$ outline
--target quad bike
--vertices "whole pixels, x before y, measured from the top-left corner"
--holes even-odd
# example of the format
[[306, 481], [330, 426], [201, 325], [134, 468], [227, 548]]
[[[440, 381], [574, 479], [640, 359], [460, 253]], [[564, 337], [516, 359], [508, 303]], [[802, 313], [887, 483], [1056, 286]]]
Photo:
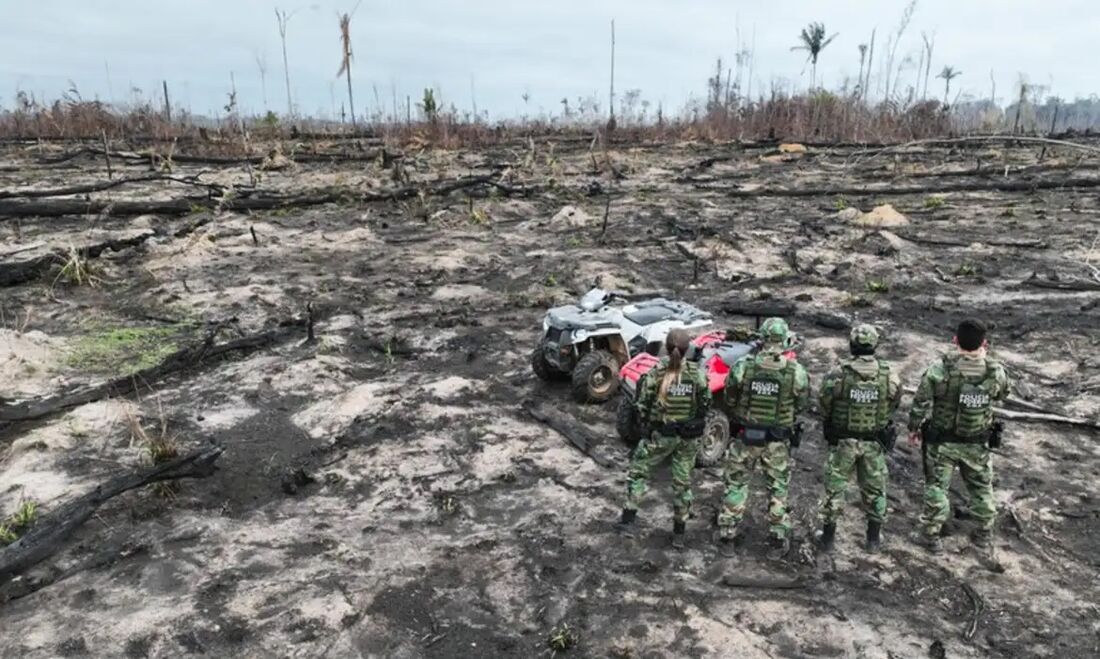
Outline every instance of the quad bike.
[[[705, 419], [705, 426], [696, 460], [697, 466], [712, 466], [718, 463], [725, 453], [731, 437], [731, 412], [728, 408], [724, 391], [727, 376], [734, 363], [741, 358], [759, 351], [763, 343], [757, 338], [741, 334], [738, 338], [744, 340], [734, 340], [724, 331], [713, 331], [694, 338], [686, 359], [700, 363], [704, 369], [713, 401]], [[623, 393], [617, 413], [616, 428], [619, 435], [628, 445], [633, 446], [639, 442], [644, 432], [635, 407], [640, 381], [661, 361], [651, 354], [640, 354], [624, 365], [620, 372], [620, 377]], [[785, 352], [784, 356], [792, 360], [798, 357], [793, 347]]]
[[672, 328], [699, 329], [712, 325], [711, 315], [687, 303], [658, 298], [628, 304], [622, 295], [595, 288], [583, 296], [578, 304], [551, 308], [544, 318], [542, 336], [531, 355], [532, 370], [543, 380], [569, 377], [572, 384], [572, 395], [579, 402], [605, 402], [615, 394], [619, 386], [618, 370], [634, 356], [643, 353], [658, 355], [668, 333]]

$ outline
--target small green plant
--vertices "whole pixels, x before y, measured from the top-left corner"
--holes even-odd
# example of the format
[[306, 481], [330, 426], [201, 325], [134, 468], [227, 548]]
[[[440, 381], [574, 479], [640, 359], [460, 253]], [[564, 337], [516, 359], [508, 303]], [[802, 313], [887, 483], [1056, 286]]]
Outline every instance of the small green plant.
[[847, 199], [842, 196], [837, 196], [834, 201], [834, 207], [837, 212], [844, 210], [849, 207], [849, 203]]
[[459, 503], [454, 495], [443, 493], [437, 493], [435, 496], [435, 502], [437, 507], [442, 514], [446, 516], [451, 516], [456, 514], [459, 509]]
[[584, 243], [579, 236], [572, 236], [568, 238], [566, 243], [568, 247], [573, 248], [579, 247]]
[[20, 536], [34, 524], [38, 516], [38, 504], [31, 500], [22, 500], [15, 512], [0, 523], [0, 546], [6, 546], [18, 540]]
[[101, 281], [99, 269], [91, 263], [89, 259], [82, 254], [74, 246], [70, 246], [64, 261], [60, 266], [51, 286], [56, 286], [58, 282], [61, 282], [76, 286], [84, 286], [95, 287]]
[[888, 283], [884, 280], [875, 280], [867, 280], [865, 286], [867, 292], [874, 293], [884, 293], [889, 292], [890, 288]]
[[545, 286], [552, 287], [557, 286], [558, 282], [556, 277], [554, 273], [548, 273], [545, 279]]
[[553, 652], [564, 652], [576, 646], [579, 640], [577, 633], [567, 623], [563, 623], [560, 627], [554, 629], [549, 636], [546, 643]]
[[927, 209], [932, 210], [940, 208], [945, 205], [946, 202], [943, 196], [933, 195], [924, 199], [923, 206]]
[[261, 124], [268, 129], [274, 129], [278, 127], [279, 123], [278, 116], [274, 112], [269, 110], [261, 120]]
[[955, 271], [955, 276], [966, 277], [971, 277], [977, 275], [980, 271], [979, 267], [971, 263], [967, 262], [958, 266], [958, 267]]
[[395, 357], [393, 348], [393, 344], [394, 340], [391, 338], [385, 342], [384, 349], [385, 359], [388, 365], [393, 365], [395, 362]]

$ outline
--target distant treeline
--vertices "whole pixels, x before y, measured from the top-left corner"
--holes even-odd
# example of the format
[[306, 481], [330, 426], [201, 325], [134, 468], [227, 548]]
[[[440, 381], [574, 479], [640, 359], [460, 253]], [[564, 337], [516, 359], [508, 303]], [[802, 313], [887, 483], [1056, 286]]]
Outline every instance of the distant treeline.
[[[590, 134], [609, 125], [638, 139], [785, 140], [863, 142], [894, 142], [970, 133], [1100, 133], [1100, 97], [1067, 101], [1051, 97], [1037, 104], [1021, 94], [1024, 100], [1002, 108], [989, 101], [962, 101], [949, 106], [938, 100], [869, 102], [856, 91], [836, 93], [822, 89], [792, 94], [775, 88], [754, 100], [714, 89], [706, 100], [689, 101], [680, 111], [671, 114], [642, 100], [640, 92], [632, 89], [619, 96], [619, 106], [611, 122], [595, 99], [580, 99], [573, 105], [563, 98], [561, 113], [494, 122], [443, 103], [434, 90], [425, 90], [422, 99], [390, 112], [379, 109], [365, 115], [353, 133], [400, 143], [408, 141], [449, 146], [494, 142], [530, 134], [563, 133]], [[354, 131], [348, 124], [323, 118], [278, 115], [246, 116], [231, 104], [220, 118], [192, 115], [182, 108], [143, 101], [120, 107], [70, 96], [47, 103], [21, 93], [14, 108], [0, 110], [0, 139], [143, 139], [166, 140], [185, 138], [247, 146], [248, 138], [293, 138], [304, 134], [347, 135]]]

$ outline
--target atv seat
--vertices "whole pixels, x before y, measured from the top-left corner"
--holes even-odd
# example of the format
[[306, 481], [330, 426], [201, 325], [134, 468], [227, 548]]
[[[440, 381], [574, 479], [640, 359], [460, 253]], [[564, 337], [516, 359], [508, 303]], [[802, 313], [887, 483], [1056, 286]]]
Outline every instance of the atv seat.
[[724, 342], [718, 347], [717, 352], [721, 360], [728, 365], [732, 367], [738, 360], [752, 352], [753, 346], [747, 343], [733, 342]]
[[655, 323], [673, 318], [679, 315], [678, 311], [661, 305], [648, 305], [623, 314], [631, 322], [641, 326], [647, 326]]

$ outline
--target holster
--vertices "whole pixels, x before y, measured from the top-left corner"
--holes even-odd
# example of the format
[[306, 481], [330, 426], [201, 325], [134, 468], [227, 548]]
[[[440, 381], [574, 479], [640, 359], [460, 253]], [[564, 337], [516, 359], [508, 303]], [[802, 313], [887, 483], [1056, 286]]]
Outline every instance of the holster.
[[1000, 449], [1003, 443], [1004, 423], [1000, 421], [996, 421], [992, 426], [990, 431], [987, 445], [991, 449]]
[[897, 439], [897, 431], [894, 423], [890, 422], [883, 430], [878, 433], [876, 439], [886, 453], [890, 453], [895, 447]]

